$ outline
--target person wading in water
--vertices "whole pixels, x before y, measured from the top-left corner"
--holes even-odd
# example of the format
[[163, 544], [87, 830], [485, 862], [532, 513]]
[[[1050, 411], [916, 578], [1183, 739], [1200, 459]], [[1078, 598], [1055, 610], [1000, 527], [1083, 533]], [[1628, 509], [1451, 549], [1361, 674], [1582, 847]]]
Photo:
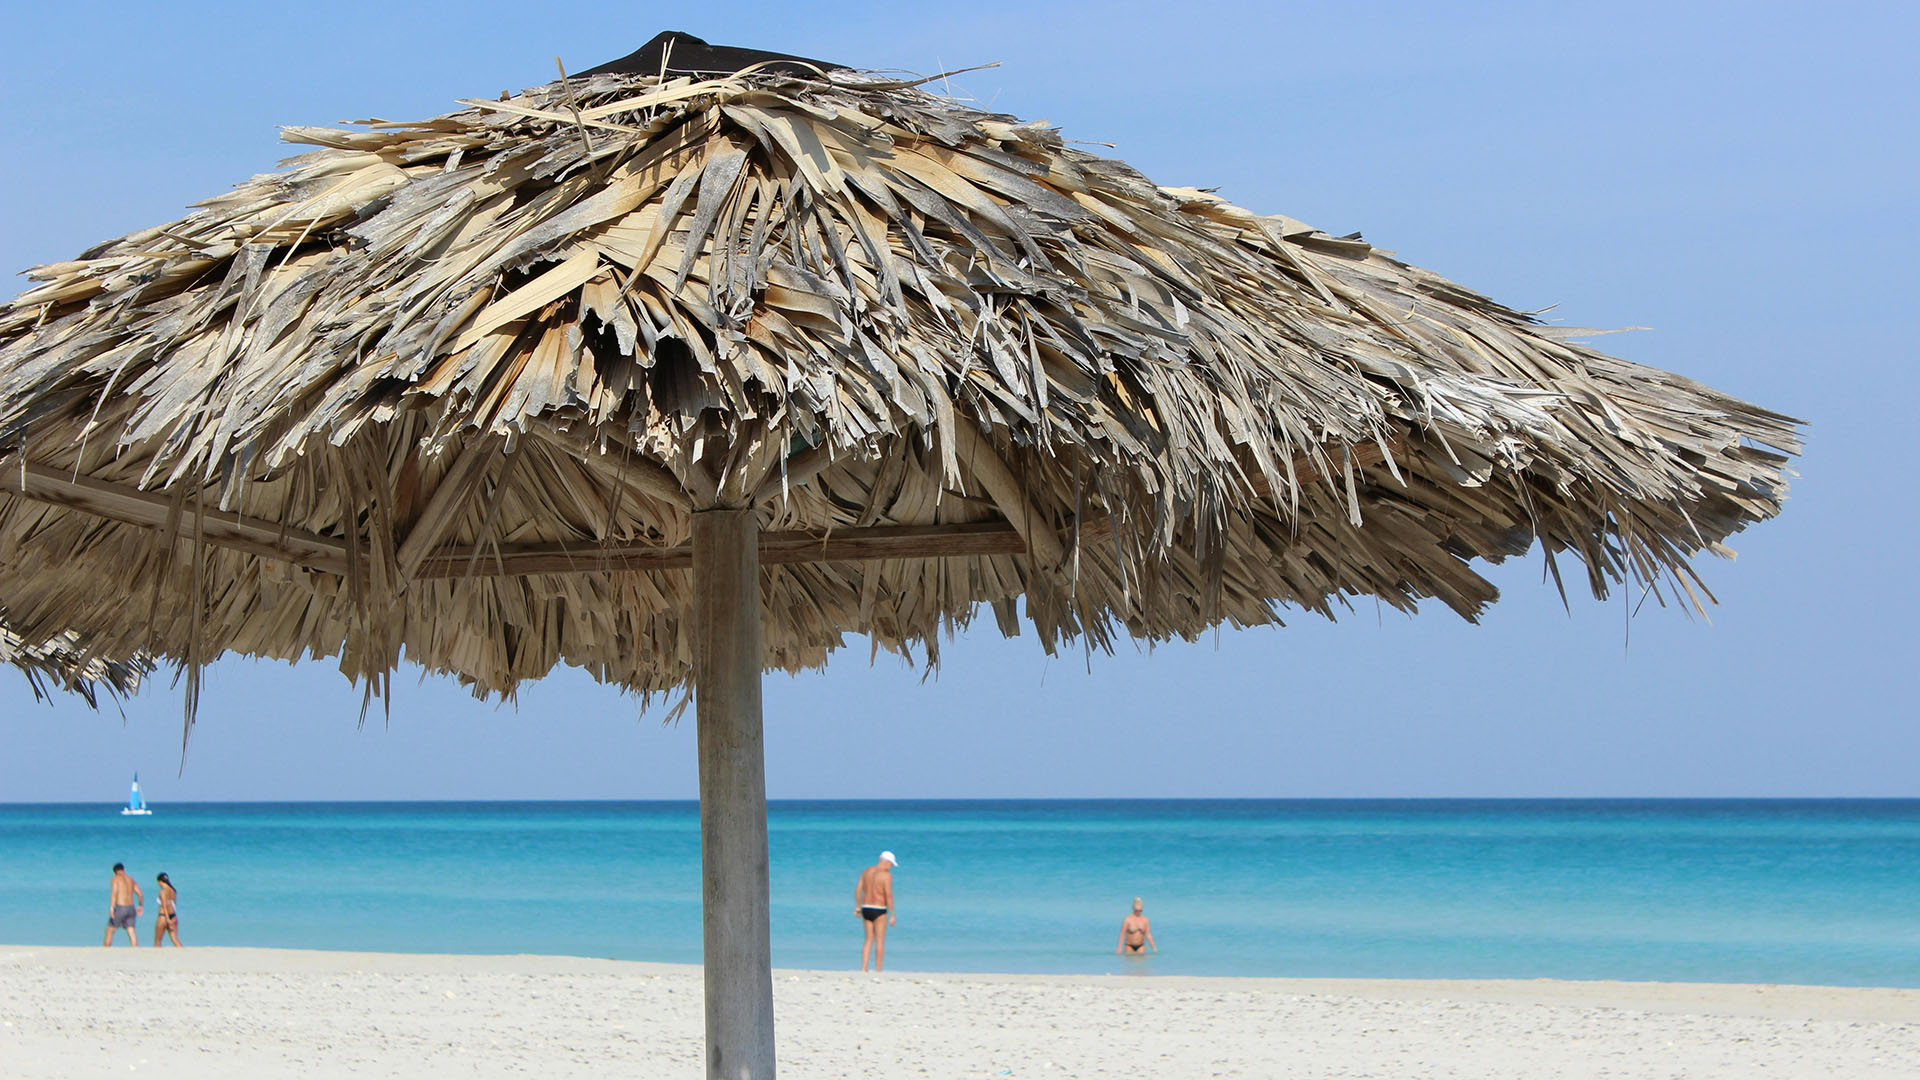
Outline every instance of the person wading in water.
[[862, 972], [867, 970], [870, 956], [876, 973], [882, 969], [887, 928], [896, 923], [891, 871], [899, 863], [891, 851], [882, 851], [877, 863], [862, 872], [856, 886], [856, 913], [863, 917], [865, 934], [862, 955]]
[[1157, 943], [1154, 941], [1149, 920], [1143, 913], [1143, 900], [1137, 896], [1133, 901], [1132, 910], [1123, 920], [1118, 943], [1116, 947], [1116, 954], [1143, 954], [1149, 946], [1157, 954]]

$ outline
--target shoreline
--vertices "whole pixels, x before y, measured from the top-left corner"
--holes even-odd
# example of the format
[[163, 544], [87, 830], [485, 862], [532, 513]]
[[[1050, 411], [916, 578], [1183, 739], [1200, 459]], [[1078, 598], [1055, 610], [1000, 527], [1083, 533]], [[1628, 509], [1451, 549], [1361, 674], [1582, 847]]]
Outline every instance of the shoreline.
[[[782, 1075], [1089, 1076], [1669, 1076], [1920, 1076], [1920, 989], [1690, 983], [1003, 974], [778, 970], [773, 974]], [[690, 1076], [701, 1069], [702, 981], [698, 966], [541, 955], [367, 953], [212, 946], [171, 949], [0, 945], [0, 1054], [10, 1077], [59, 1078], [163, 1070], [207, 1076], [508, 1074]]]
[[[1735, 995], [1747, 990], [1772, 995], [1912, 995], [1915, 1004], [1911, 1019], [1920, 1024], [1920, 986], [1870, 986], [1850, 984], [1732, 982], [1641, 979], [1583, 979], [1554, 977], [1306, 976], [1212, 975], [1139, 972], [1099, 973], [897, 969], [883, 973], [893, 978], [970, 979], [1039, 984], [1066, 982], [1130, 986], [1145, 981], [1156, 984], [1281, 989], [1294, 993], [1355, 993], [1398, 990], [1414, 993], [1457, 991], [1499, 999], [1504, 995], [1534, 988], [1576, 988], [1628, 996], [1641, 989], [1662, 997], [1657, 988], [1691, 988]], [[502, 952], [497, 953], [413, 952], [271, 946], [223, 945], [176, 947], [169, 944], [157, 952], [266, 958], [295, 970], [303, 966], [330, 967], [336, 958], [353, 958], [396, 969], [416, 960], [427, 966], [451, 963], [479, 970], [496, 961], [506, 969], [520, 970], [523, 965], [563, 967], [570, 964], [609, 967], [651, 974], [700, 974], [701, 964], [621, 959], [564, 953]], [[129, 952], [122, 938], [111, 947], [0, 942], [0, 962], [19, 954], [42, 952], [55, 956]], [[861, 974], [852, 968], [791, 968], [775, 966], [774, 975], [827, 976]], [[137, 952], [156, 952], [144, 938]]]
[[[1175, 988], [1281, 992], [1298, 995], [1338, 995], [1407, 998], [1449, 997], [1485, 1001], [1544, 1001], [1642, 1008], [1665, 1002], [1683, 1006], [1697, 1001], [1790, 1003], [1847, 1001], [1869, 1011], [1885, 1009], [1887, 1019], [1920, 1024], [1920, 987], [1613, 979], [1272, 976], [894, 970], [878, 975], [884, 979], [973, 981], [1042, 986], [1071, 984], [1128, 988], [1147, 983]], [[119, 941], [113, 946], [0, 944], [0, 970], [11, 961], [43, 953], [53, 960], [88, 963], [78, 958], [97, 955], [158, 952], [181, 958], [171, 971], [224, 971], [245, 960], [267, 969], [292, 971], [346, 968], [417, 974], [444, 971], [561, 974], [622, 974], [699, 977], [702, 965], [593, 957], [567, 954], [390, 952], [253, 946], [128, 947]], [[774, 977], [828, 978], [863, 974], [855, 969], [774, 968]]]

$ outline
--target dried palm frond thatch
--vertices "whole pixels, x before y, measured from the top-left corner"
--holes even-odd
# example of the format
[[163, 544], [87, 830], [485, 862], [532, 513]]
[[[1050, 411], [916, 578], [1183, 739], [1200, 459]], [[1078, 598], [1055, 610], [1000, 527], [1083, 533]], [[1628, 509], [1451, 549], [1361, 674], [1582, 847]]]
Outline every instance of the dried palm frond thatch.
[[849, 631], [935, 658], [938, 634], [987, 605], [1013, 634], [1019, 597], [1042, 640], [1192, 637], [1211, 625], [1275, 623], [1287, 605], [1327, 615], [1365, 594], [1404, 610], [1431, 596], [1471, 619], [1496, 595], [1469, 563], [1543, 549], [1578, 556], [1595, 595], [1624, 580], [1700, 603], [1688, 557], [1779, 511], [1797, 422], [1680, 377], [1620, 360], [1358, 240], [1243, 209], [1201, 190], [1160, 188], [1126, 165], [1069, 147], [1057, 133], [868, 74], [749, 71], [709, 80], [615, 73], [568, 80], [424, 121], [285, 131], [313, 151], [200, 204], [192, 214], [31, 272], [39, 284], [0, 308], [0, 599], [23, 632], [76, 631], [95, 656], [327, 655], [376, 686], [402, 656], [499, 693], [565, 662], [642, 692], [689, 681], [689, 514], [704, 507], [754, 507], [761, 518], [766, 665], [817, 666]]
[[91, 707], [98, 708], [98, 691], [103, 689], [113, 697], [131, 697], [152, 669], [152, 664], [142, 656], [126, 661], [89, 657], [79, 651], [73, 635], [64, 635], [62, 640], [30, 645], [8, 630], [0, 626], [0, 664], [10, 664], [24, 675], [36, 700], [49, 700], [54, 689], [78, 694]]

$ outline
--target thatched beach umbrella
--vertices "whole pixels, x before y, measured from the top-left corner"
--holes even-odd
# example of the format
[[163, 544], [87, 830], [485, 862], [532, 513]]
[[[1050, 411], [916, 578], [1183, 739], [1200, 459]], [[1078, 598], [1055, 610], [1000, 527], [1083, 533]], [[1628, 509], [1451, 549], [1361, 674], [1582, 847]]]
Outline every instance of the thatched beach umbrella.
[[1054, 130], [827, 65], [659, 41], [610, 68], [421, 122], [285, 132], [315, 150], [163, 224], [32, 272], [40, 284], [0, 309], [0, 607], [28, 634], [74, 633], [97, 656], [153, 651], [193, 668], [222, 653], [329, 657], [377, 693], [402, 657], [501, 695], [565, 662], [642, 694], [692, 687], [697, 704], [705, 877], [710, 1075], [767, 1077], [773, 1072], [760, 674], [821, 665], [849, 632], [935, 659], [939, 634], [988, 605], [1006, 634], [1028, 621], [1042, 641], [1192, 638], [1211, 626], [1272, 624], [1288, 604], [1323, 614], [1367, 594], [1404, 610], [1431, 596], [1471, 619], [1496, 595], [1470, 564], [1543, 549], [1579, 558], [1594, 594], [1624, 581], [1700, 604], [1688, 557], [1779, 511], [1796, 422], [1679, 377], [1612, 358], [1363, 242], [1150, 181], [1125, 165], [1068, 147]]

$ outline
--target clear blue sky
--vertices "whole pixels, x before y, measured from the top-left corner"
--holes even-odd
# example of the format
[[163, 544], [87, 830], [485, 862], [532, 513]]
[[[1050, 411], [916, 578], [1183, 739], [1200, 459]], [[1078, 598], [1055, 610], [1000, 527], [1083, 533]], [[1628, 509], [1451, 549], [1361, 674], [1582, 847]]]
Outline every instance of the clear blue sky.
[[[432, 116], [462, 98], [547, 82], [557, 54], [575, 71], [630, 51], [662, 28], [864, 66], [924, 71], [1002, 61], [954, 82], [955, 92], [1103, 143], [1162, 183], [1216, 186], [1237, 203], [1367, 239], [1499, 299], [1576, 325], [1653, 327], [1604, 340], [1612, 351], [1812, 420], [1811, 442], [1785, 516], [1733, 539], [1741, 558], [1702, 566], [1723, 603], [1707, 623], [1649, 604], [1632, 619], [1623, 598], [1562, 609], [1536, 555], [1491, 572], [1506, 596], [1479, 628], [1434, 609], [1411, 619], [1365, 607], [1335, 625], [1301, 615], [1288, 628], [1226, 633], [1199, 645], [1045, 661], [1032, 637], [1003, 642], [987, 625], [949, 646], [935, 678], [855, 647], [819, 673], [767, 682], [769, 789], [774, 797], [1041, 796], [1920, 795], [1920, 735], [1908, 672], [1916, 657], [1915, 500], [1904, 479], [1914, 426], [1920, 92], [1915, 8], [1893, 4], [979, 3], [959, 5], [629, 4], [28, 5], [11, 0], [9, 61], [0, 75], [0, 268], [23, 269], [179, 213], [280, 158], [273, 125]], [[693, 728], [564, 670], [502, 708], [439, 680], [399, 679], [390, 717], [356, 728], [360, 697], [331, 667], [228, 660], [215, 665], [181, 776], [179, 693], [161, 682], [120, 711], [32, 704], [21, 677], [0, 672], [0, 800], [113, 800], [137, 767], [153, 799], [692, 797]]]

